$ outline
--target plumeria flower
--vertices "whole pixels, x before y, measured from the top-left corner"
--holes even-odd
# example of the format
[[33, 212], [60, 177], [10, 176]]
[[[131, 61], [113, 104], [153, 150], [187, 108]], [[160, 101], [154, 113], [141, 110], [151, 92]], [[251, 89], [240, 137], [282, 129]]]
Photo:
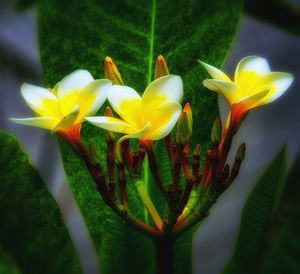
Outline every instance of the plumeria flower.
[[63, 134], [70, 138], [79, 138], [80, 127], [86, 115], [94, 115], [102, 105], [106, 98], [106, 92], [111, 85], [111, 81], [104, 79], [98, 80], [94, 80], [91, 74], [85, 70], [77, 70], [67, 76], [57, 83], [53, 89], [48, 89], [28, 84], [23, 84], [21, 88], [21, 93], [27, 104], [35, 113], [37, 117], [16, 119], [15, 117], [10, 119], [16, 123], [43, 128], [49, 130], [53, 133], [58, 132]]
[[267, 61], [263, 58], [255, 56], [249, 56], [242, 59], [239, 63], [235, 71], [234, 80], [232, 81], [225, 73], [214, 67], [201, 61], [199, 61], [206, 70], [211, 75], [212, 79], [207, 79], [203, 81], [203, 85], [209, 89], [220, 93], [224, 95], [230, 104], [235, 113], [239, 115], [253, 108], [273, 102], [278, 98], [286, 91], [293, 81], [293, 77], [291, 74], [282, 72], [271, 72]]
[[113, 108], [120, 118], [104, 117], [106, 116], [96, 117], [88, 117], [85, 119], [97, 126], [112, 132], [118, 132], [126, 135], [119, 140], [119, 143], [125, 139], [132, 138], [136, 138], [142, 140], [157, 140], [163, 138], [171, 132], [178, 119], [182, 109], [180, 103], [183, 96], [183, 85], [180, 76], [168, 75], [160, 78], [150, 83], [146, 89], [142, 97], [133, 89], [127, 86], [114, 85], [107, 91], [107, 98]]

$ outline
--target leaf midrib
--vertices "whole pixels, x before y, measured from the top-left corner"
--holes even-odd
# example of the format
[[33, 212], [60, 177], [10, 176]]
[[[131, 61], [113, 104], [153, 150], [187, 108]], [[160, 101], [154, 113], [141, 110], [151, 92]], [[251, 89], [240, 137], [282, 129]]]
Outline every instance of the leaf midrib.
[[149, 49], [148, 72], [148, 84], [151, 82], [153, 70], [153, 60], [154, 42], [155, 23], [156, 15], [156, 0], [152, 0], [151, 15], [151, 22], [150, 33], [149, 42], [150, 44]]

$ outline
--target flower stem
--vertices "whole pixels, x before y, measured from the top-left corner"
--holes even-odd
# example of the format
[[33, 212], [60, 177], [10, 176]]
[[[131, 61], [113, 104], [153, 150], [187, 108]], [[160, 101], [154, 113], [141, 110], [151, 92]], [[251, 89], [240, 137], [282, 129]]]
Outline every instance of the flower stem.
[[147, 191], [144, 186], [143, 181], [139, 180], [137, 180], [136, 182], [135, 180], [135, 185], [140, 196], [150, 215], [157, 228], [160, 230], [162, 229], [162, 222], [161, 218], [154, 205], [150, 197], [149, 196]]
[[154, 153], [152, 146], [152, 143], [143, 142], [142, 145], [145, 150], [146, 151], [149, 163], [149, 167], [156, 182], [161, 192], [164, 196], [167, 196], [167, 193], [161, 179], [158, 169], [158, 167], [155, 154]]
[[173, 259], [174, 245], [175, 241], [173, 237], [164, 237], [157, 239], [155, 242], [156, 246], [157, 264], [157, 268], [156, 273], [159, 274], [172, 274], [173, 272]]

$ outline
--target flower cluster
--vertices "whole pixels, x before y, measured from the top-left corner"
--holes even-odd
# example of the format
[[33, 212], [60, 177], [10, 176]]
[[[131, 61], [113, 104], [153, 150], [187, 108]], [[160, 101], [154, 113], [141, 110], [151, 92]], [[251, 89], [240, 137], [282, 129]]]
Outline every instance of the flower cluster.
[[[106, 130], [123, 133], [128, 138], [137, 138], [143, 140], [156, 140], [161, 139], [168, 135], [174, 127], [181, 113], [181, 103], [183, 96], [183, 84], [180, 76], [172, 75], [163, 75], [149, 84], [142, 97], [133, 89], [124, 85], [119, 73], [111, 59], [107, 56], [106, 76], [111, 78], [113, 83], [108, 79], [95, 80], [87, 70], [78, 70], [65, 77], [52, 88], [47, 89], [29, 84], [22, 84], [21, 93], [26, 102], [38, 117], [17, 119], [13, 118], [11, 120], [17, 123], [49, 129], [52, 133], [59, 132], [70, 133], [85, 120]], [[223, 94], [228, 101], [237, 119], [244, 113], [253, 108], [272, 102], [278, 98], [286, 91], [293, 81], [293, 77], [290, 73], [276, 72], [271, 72], [266, 59], [255, 56], [248, 56], [241, 60], [236, 69], [233, 81], [222, 71], [199, 60], [201, 65], [205, 68], [212, 78], [203, 80], [203, 85], [213, 91]], [[93, 117], [103, 104], [106, 98], [119, 118], [100, 116]], [[158, 65], [162, 64], [162, 57], [158, 57]]]
[[[236, 178], [245, 155], [245, 144], [241, 144], [238, 150], [231, 170], [226, 162], [233, 138], [249, 111], [254, 108], [272, 102], [281, 96], [292, 83], [293, 77], [290, 73], [271, 72], [267, 62], [264, 58], [250, 56], [241, 60], [236, 69], [233, 81], [224, 73], [218, 69], [201, 61], [199, 61], [212, 78], [203, 80], [203, 85], [213, 91], [223, 94], [230, 104], [230, 111], [224, 131], [219, 116], [214, 122], [211, 137], [211, 147], [206, 153], [206, 158], [202, 167], [200, 159], [200, 144], [195, 144], [193, 156], [190, 152], [193, 125], [192, 108], [188, 102], [182, 109], [181, 103], [183, 98], [183, 83], [180, 76], [169, 74], [169, 70], [163, 57], [159, 56], [156, 62], [155, 80], [147, 86], [142, 96], [136, 90], [124, 85], [121, 75], [110, 57], [105, 58], [105, 79], [95, 80], [88, 71], [78, 70], [65, 77], [51, 89], [25, 84], [21, 87], [21, 93], [29, 107], [34, 111], [37, 117], [32, 118], [12, 119], [14, 122], [43, 128], [64, 137], [74, 150], [84, 161], [96, 184], [98, 190], [106, 203], [129, 224], [150, 237], [173, 234], [178, 235], [206, 216], [208, 210], [218, 197]], [[91, 146], [88, 150], [80, 137], [81, 124], [86, 121], [105, 130], [107, 146], [107, 175], [102, 171], [101, 162]], [[126, 191], [126, 173], [126, 168], [145, 206], [152, 218], [156, 229], [131, 215], [128, 207]], [[161, 193], [167, 200], [168, 213], [162, 219], [141, 179], [142, 168], [145, 164], [145, 159]], [[158, 163], [153, 146], [153, 141], [164, 139], [171, 167], [171, 182], [163, 182], [159, 172]], [[128, 142], [131, 138], [139, 140], [140, 148], [132, 152]], [[102, 116], [95, 116], [106, 100], [110, 105]], [[116, 196], [115, 181], [119, 182], [120, 203]], [[171, 133], [177, 123], [176, 136], [174, 139]], [[115, 143], [115, 133], [120, 133], [120, 138]], [[185, 177], [185, 185], [181, 180]]]

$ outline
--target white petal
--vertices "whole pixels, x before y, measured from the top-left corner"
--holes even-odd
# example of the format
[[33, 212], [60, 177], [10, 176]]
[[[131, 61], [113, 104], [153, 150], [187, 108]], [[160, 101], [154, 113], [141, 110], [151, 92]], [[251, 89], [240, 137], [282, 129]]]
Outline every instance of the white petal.
[[58, 98], [59, 97], [63, 97], [67, 95], [69, 93], [75, 90], [79, 91], [83, 88], [88, 84], [94, 80], [92, 76], [88, 71], [84, 70], [77, 70], [63, 78], [55, 87], [55, 91], [57, 89]]
[[77, 122], [81, 122], [84, 118], [86, 116], [91, 116], [95, 114], [103, 104], [106, 99], [106, 96], [108, 88], [111, 87], [111, 80], [102, 79], [101, 80], [97, 80], [93, 81], [83, 88], [79, 95], [78, 102], [80, 110], [80, 114], [78, 115]]
[[229, 77], [224, 73], [220, 70], [202, 61], [198, 60], [198, 61], [206, 70], [211, 76], [213, 79], [218, 80], [231, 81]]
[[140, 119], [141, 117], [141, 98], [139, 94], [133, 89], [129, 87], [125, 86], [117, 85], [113, 85], [108, 89], [107, 94], [107, 98], [113, 108], [118, 114], [120, 116], [128, 123], [135, 126], [135, 127], [139, 128], [141, 123]]
[[19, 124], [27, 125], [37, 127], [51, 130], [51, 129], [55, 127], [55, 126], [58, 122], [58, 120], [57, 120], [52, 117], [36, 117], [32, 118], [19, 118], [21, 119], [15, 118], [10, 118], [11, 121], [16, 123]]
[[221, 80], [207, 79], [203, 81], [203, 85], [209, 89], [213, 91], [219, 92], [223, 94], [230, 103], [232, 104], [235, 102], [239, 88], [239, 85], [233, 82], [232, 82]]
[[[21, 87], [21, 93], [26, 102], [29, 106], [33, 110], [40, 115], [44, 115], [47, 113], [52, 112], [53, 108], [57, 110], [58, 112], [57, 99], [49, 90], [48, 90], [44, 88], [28, 84], [23, 84]], [[47, 107], [52, 106], [49, 108]]]
[[262, 77], [262, 82], [270, 87], [270, 91], [268, 95], [262, 102], [263, 104], [272, 102], [276, 100], [278, 98], [285, 93], [285, 91], [289, 88], [292, 83], [294, 78], [291, 74], [287, 73], [277, 72], [272, 72]]
[[144, 138], [148, 138], [151, 140], [158, 140], [163, 138], [169, 134], [171, 132], [179, 118], [182, 109], [181, 105], [176, 102], [169, 102], [164, 104], [154, 112], [150, 120], [149, 120], [152, 126], [152, 128], [148, 135]]
[[168, 101], [170, 101], [181, 102], [183, 95], [183, 85], [182, 80], [180, 76], [172, 75], [167, 75], [162, 77], [161, 77], [150, 83], [146, 89], [142, 97], [142, 107], [152, 101], [157, 100], [157, 98], [161, 99], [163, 102]]
[[81, 93], [81, 94], [85, 93], [89, 93], [90, 97], [91, 96], [95, 95], [96, 97], [92, 104], [87, 112], [87, 115], [93, 116], [100, 108], [103, 104], [106, 99], [107, 94], [107, 90], [112, 86], [112, 82], [110, 80], [104, 79], [100, 79], [102, 80], [96, 80], [86, 86]]
[[261, 76], [266, 74], [270, 72], [270, 69], [267, 60], [263, 58], [256, 56], [249, 56], [244, 58], [239, 62], [239, 63], [236, 68], [234, 81], [237, 82], [239, 81], [239, 77], [242, 77], [242, 74], [246, 72], [253, 72]]
[[84, 119], [88, 121], [91, 123], [96, 126], [104, 129], [109, 131], [122, 133], [126, 134], [130, 134], [136, 132], [137, 130], [138, 129], [134, 128], [125, 122], [123, 120], [111, 117], [101, 116], [97, 116], [99, 117], [87, 117]]

